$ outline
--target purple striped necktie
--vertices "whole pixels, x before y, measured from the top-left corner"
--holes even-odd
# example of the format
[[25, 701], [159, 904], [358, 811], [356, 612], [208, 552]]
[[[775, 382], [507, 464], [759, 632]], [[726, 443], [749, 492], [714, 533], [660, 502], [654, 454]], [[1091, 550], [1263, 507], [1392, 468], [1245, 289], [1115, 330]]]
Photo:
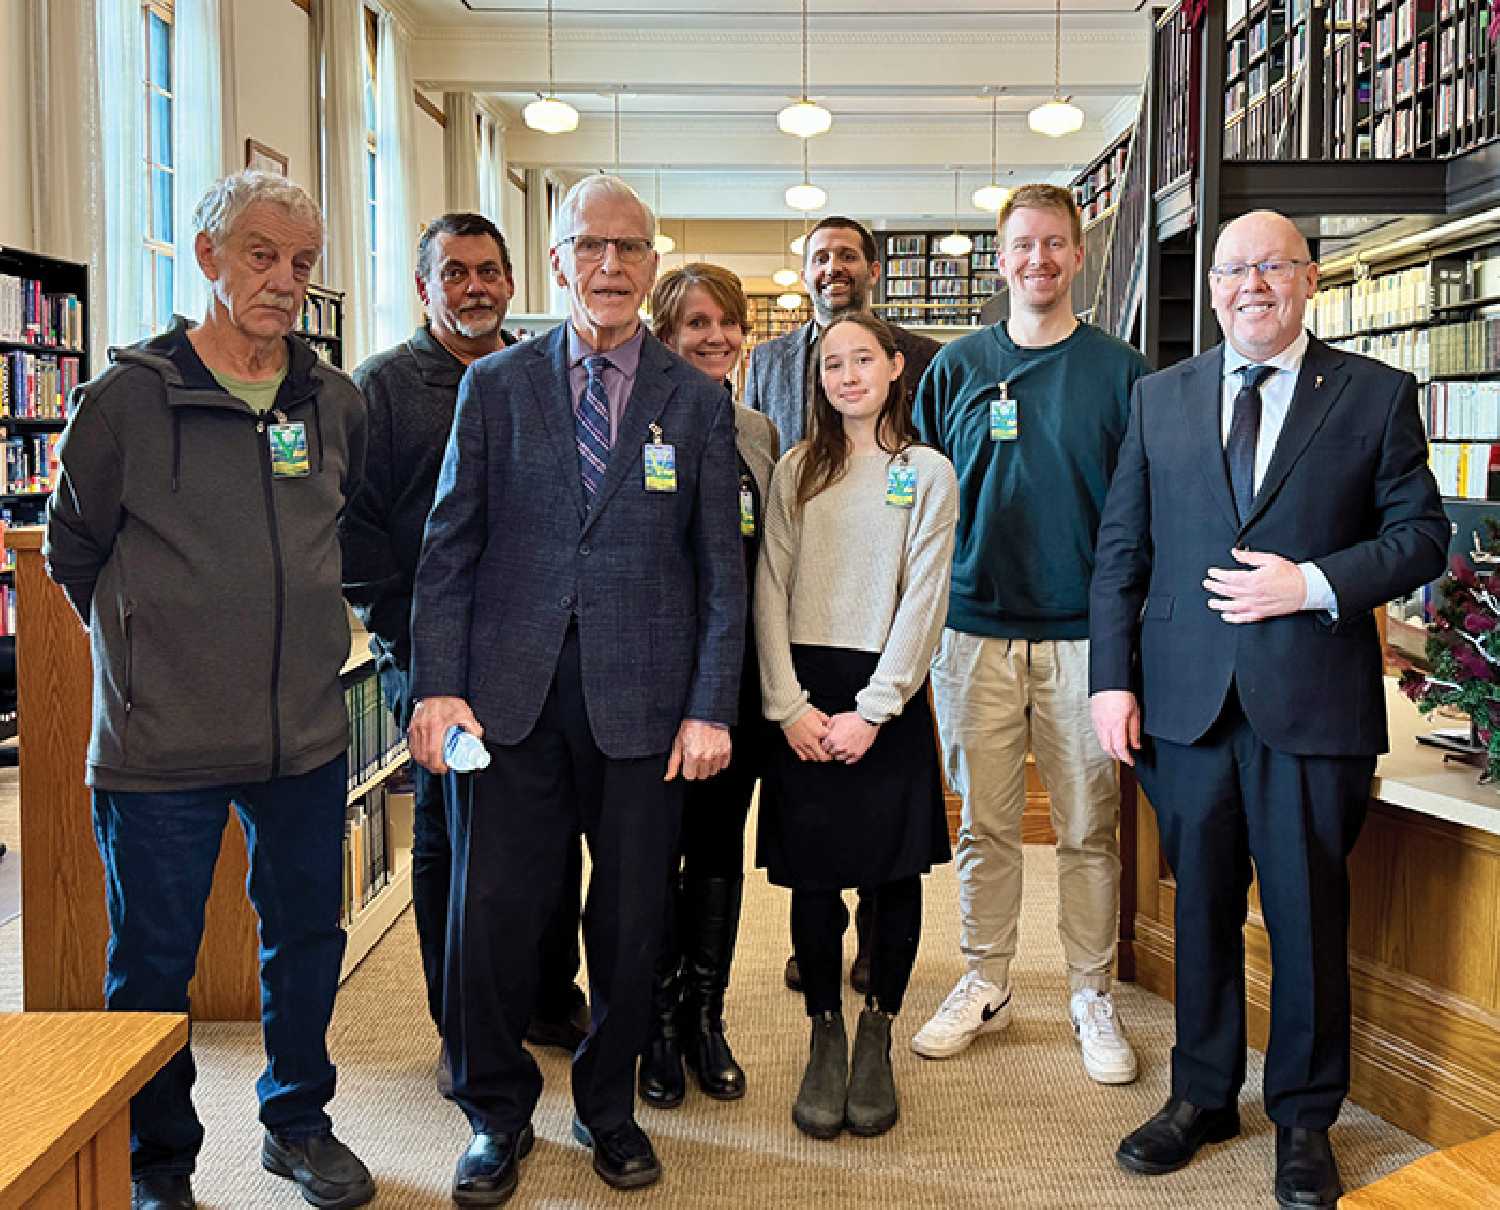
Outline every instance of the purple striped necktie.
[[585, 388], [575, 407], [575, 430], [582, 483], [587, 504], [592, 505], [604, 478], [610, 450], [609, 402], [603, 375], [610, 362], [604, 355], [593, 355], [582, 359], [587, 375]]

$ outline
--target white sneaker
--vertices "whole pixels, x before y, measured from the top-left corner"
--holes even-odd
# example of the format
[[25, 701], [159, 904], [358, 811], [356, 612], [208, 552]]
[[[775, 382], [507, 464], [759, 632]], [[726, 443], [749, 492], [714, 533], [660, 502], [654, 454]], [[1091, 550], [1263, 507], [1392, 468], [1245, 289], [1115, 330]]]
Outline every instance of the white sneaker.
[[1090, 1078], [1101, 1084], [1125, 1084], [1136, 1080], [1138, 1067], [1136, 1056], [1117, 1016], [1111, 994], [1090, 989], [1081, 989], [1073, 994], [1070, 1003], [1070, 1016], [1074, 1032], [1080, 1044], [1084, 1066]]
[[1003, 1029], [1010, 1024], [1012, 1012], [1011, 988], [1003, 989], [970, 970], [959, 981], [933, 1016], [912, 1039], [911, 1048], [917, 1055], [936, 1059], [954, 1056], [962, 1051], [981, 1033]]

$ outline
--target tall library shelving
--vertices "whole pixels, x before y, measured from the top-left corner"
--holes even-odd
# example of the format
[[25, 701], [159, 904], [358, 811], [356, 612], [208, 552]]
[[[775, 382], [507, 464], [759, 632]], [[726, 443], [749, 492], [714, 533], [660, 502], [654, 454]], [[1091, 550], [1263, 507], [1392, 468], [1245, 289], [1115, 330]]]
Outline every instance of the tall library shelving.
[[1087, 226], [1110, 214], [1118, 203], [1126, 171], [1133, 128], [1127, 128], [1075, 177], [1071, 185], [1084, 225]]
[[967, 326], [976, 325], [979, 307], [1000, 288], [996, 235], [992, 232], [972, 233], [973, 248], [967, 255], [953, 256], [942, 252], [940, 242], [950, 231], [944, 230], [882, 232], [879, 314], [884, 318], [902, 325]]

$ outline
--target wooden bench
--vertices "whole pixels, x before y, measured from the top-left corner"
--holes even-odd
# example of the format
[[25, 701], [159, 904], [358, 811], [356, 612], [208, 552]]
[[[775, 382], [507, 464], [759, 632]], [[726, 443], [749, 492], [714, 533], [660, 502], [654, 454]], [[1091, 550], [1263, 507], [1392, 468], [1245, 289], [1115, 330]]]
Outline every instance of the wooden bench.
[[186, 1015], [145, 1013], [0, 1013], [0, 1185], [0, 1210], [128, 1210], [130, 1204], [129, 1099], [189, 1040]]
[[1340, 1200], [1341, 1210], [1489, 1210], [1500, 1205], [1500, 1131], [1487, 1136], [1428, 1155], [1367, 1186], [1347, 1194]]

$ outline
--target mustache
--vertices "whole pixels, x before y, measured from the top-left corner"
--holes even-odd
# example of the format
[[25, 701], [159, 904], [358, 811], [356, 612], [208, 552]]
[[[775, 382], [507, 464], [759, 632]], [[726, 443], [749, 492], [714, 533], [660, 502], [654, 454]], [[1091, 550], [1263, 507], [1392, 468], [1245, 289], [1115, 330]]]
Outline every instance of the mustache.
[[269, 306], [289, 313], [293, 310], [294, 300], [293, 295], [267, 291], [263, 291], [254, 298], [253, 302], [257, 305]]

